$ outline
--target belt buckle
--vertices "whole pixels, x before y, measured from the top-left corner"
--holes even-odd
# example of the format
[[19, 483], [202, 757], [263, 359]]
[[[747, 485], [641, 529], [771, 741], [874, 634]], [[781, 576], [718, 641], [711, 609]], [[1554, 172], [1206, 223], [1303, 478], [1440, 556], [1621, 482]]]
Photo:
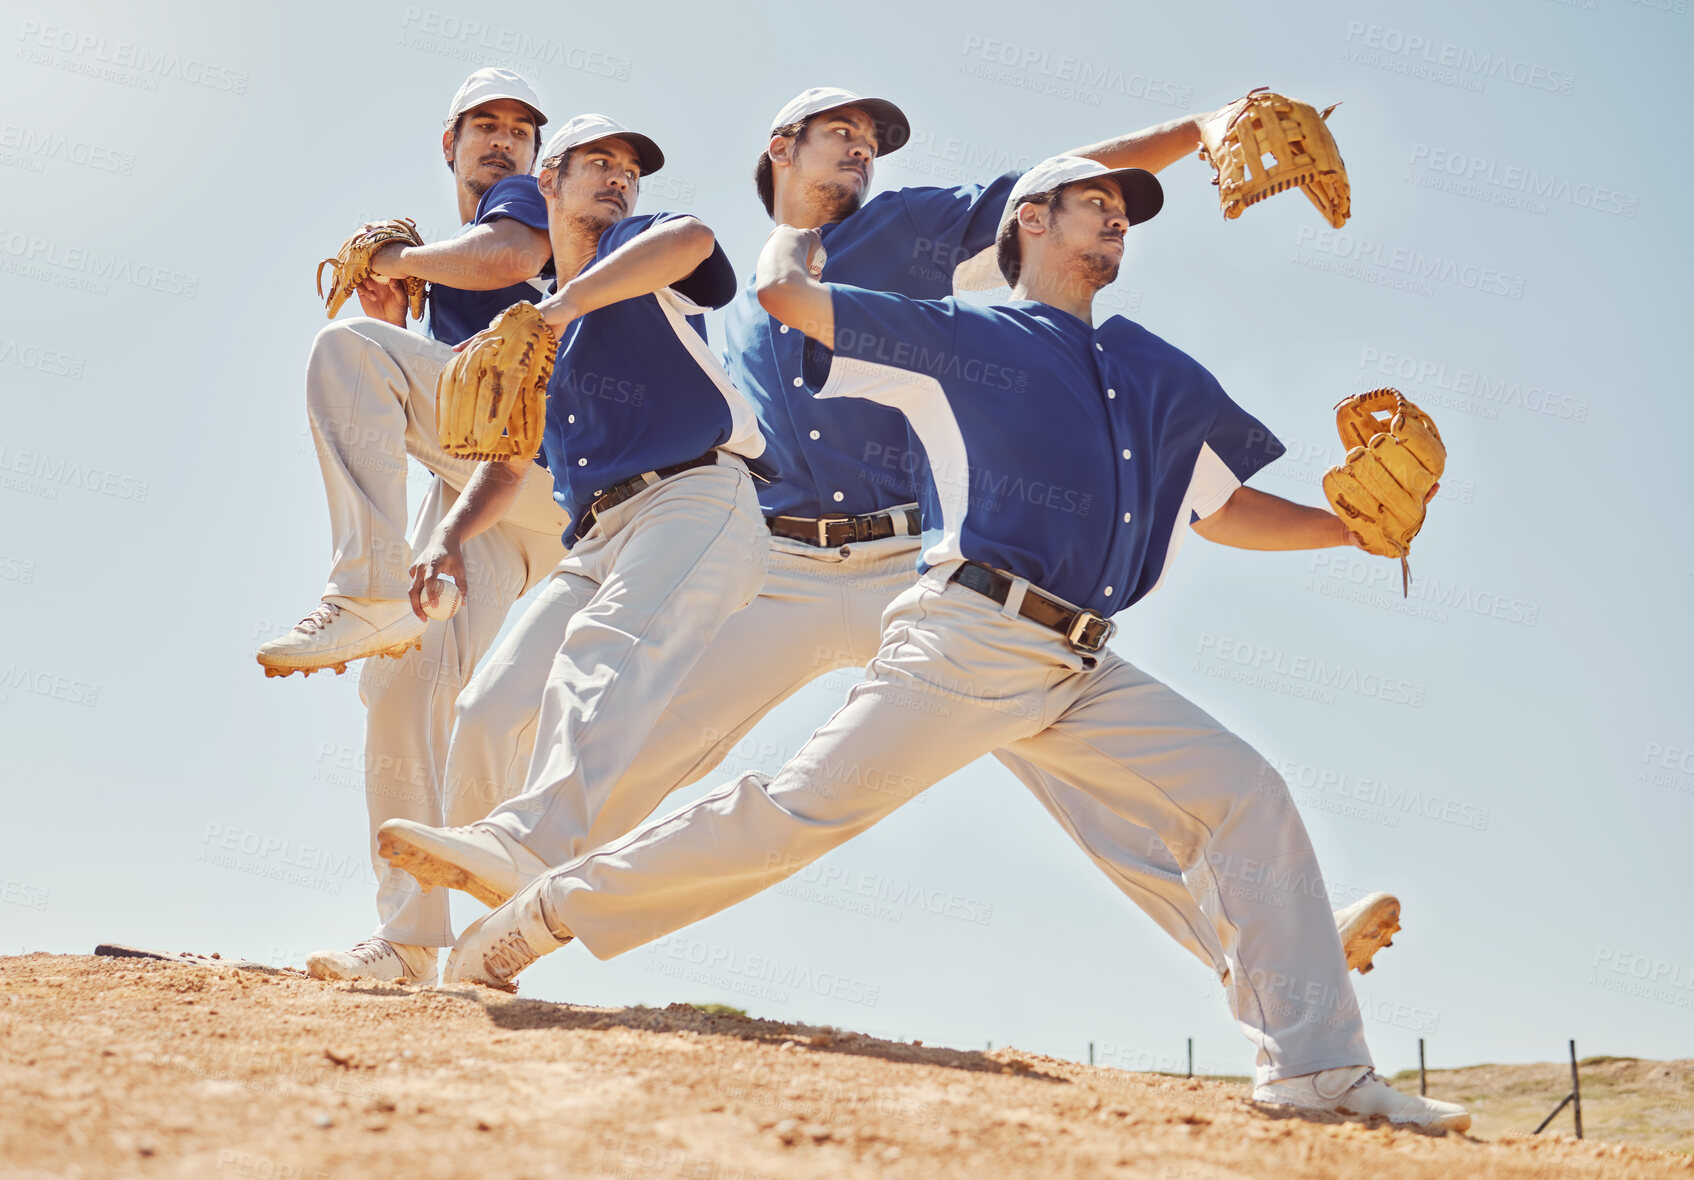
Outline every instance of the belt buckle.
[[1114, 622], [1090, 610], [1081, 610], [1074, 618], [1066, 636], [1068, 643], [1076, 650], [1090, 654], [1101, 652], [1118, 628]]
[[817, 544], [818, 548], [823, 549], [831, 547], [828, 540], [828, 526], [830, 521], [823, 517], [819, 517], [816, 522], [817, 528]]

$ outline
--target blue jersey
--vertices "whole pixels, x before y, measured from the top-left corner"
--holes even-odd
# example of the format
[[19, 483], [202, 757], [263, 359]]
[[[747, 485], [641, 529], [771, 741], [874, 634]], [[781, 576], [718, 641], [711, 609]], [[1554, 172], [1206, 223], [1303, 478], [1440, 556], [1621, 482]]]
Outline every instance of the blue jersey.
[[1260, 422], [1236, 405], [1201, 364], [1138, 325], [1115, 315], [1097, 327], [1050, 306], [1026, 299], [987, 309], [949, 299], [926, 301], [832, 285], [835, 332], [834, 360], [817, 398], [852, 395], [898, 409], [907, 417], [928, 456], [932, 480], [925, 492], [923, 568], [963, 557], [1005, 570], [1074, 604], [1109, 615], [1141, 599], [1160, 582], [1190, 520], [1216, 512], [1245, 480], [1285, 449]]
[[[913, 446], [903, 416], [867, 401], [818, 402], [805, 395], [805, 358], [827, 365], [827, 352], [769, 316], [759, 303], [752, 278], [725, 314], [726, 360], [733, 380], [753, 402], [770, 449], [765, 459], [775, 476], [759, 493], [765, 514], [816, 517], [828, 514], [863, 514], [915, 501], [923, 479], [921, 450]], [[848, 217], [820, 229], [826, 252], [824, 280], [930, 300], [952, 294], [954, 267], [993, 243], [1001, 214], [1018, 174], [1010, 172], [985, 187], [911, 188], [881, 193]]]
[[[544, 296], [554, 268], [550, 259], [535, 279], [494, 290], [465, 290], [437, 283], [429, 286], [429, 333], [434, 339], [454, 346], [487, 327], [500, 312], [517, 302], [537, 302]], [[460, 233], [507, 217], [545, 233], [548, 229], [547, 212], [534, 175], [509, 176], [487, 189], [480, 199], [475, 217]]]
[[[556, 500], [579, 522], [594, 499], [615, 484], [645, 472], [686, 462], [717, 447], [753, 459], [765, 448], [751, 405], [737, 390], [707, 343], [703, 311], [726, 303], [736, 291], [736, 278], [721, 246], [714, 246], [713, 255], [687, 278], [664, 290], [624, 300], [588, 313], [566, 328], [548, 389], [547, 417], [540, 460], [554, 473]], [[597, 245], [595, 264], [649, 228], [686, 215], [661, 213], [627, 217], [604, 232]]]

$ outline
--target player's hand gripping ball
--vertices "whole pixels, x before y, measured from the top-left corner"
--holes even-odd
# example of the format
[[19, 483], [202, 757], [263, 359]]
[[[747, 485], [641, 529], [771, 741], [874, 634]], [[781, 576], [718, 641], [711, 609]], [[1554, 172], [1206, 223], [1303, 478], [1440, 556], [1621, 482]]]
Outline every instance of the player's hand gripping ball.
[[1342, 228], [1350, 214], [1350, 191], [1346, 169], [1326, 122], [1335, 105], [1318, 112], [1314, 107], [1261, 87], [1227, 106], [1200, 126], [1199, 157], [1213, 165], [1224, 217], [1237, 218], [1247, 206], [1298, 185], [1333, 228]]
[[[436, 578], [425, 582], [421, 596], [424, 613], [430, 620], [443, 620], [451, 618], [459, 608], [463, 600], [463, 594], [456, 581], [449, 578]], [[436, 597], [432, 603], [432, 594]]]

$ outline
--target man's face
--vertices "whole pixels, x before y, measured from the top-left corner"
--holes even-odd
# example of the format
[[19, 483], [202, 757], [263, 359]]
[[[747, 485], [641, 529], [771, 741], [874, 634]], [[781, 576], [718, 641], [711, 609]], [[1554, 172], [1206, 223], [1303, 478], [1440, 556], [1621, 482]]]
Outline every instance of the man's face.
[[640, 162], [637, 152], [621, 138], [609, 137], [574, 148], [560, 168], [543, 171], [541, 186], [548, 205], [550, 219], [559, 220], [581, 227], [596, 239], [604, 230], [632, 213], [638, 196]]
[[460, 184], [478, 198], [498, 181], [513, 175], [527, 174], [533, 166], [537, 147], [537, 129], [533, 114], [527, 106], [514, 100], [501, 99], [474, 108], [461, 118], [456, 138], [450, 128], [444, 138], [444, 150]]
[[1065, 187], [1045, 210], [1047, 230], [1044, 236], [1042, 265], [1056, 269], [1091, 292], [1116, 281], [1123, 258], [1128, 221], [1123, 194], [1115, 182], [1105, 179], [1080, 181]]
[[[815, 116], [787, 150], [791, 167], [779, 170], [777, 183], [796, 186], [793, 190], [822, 205], [835, 220], [854, 212], [865, 200], [872, 180], [878, 142], [875, 121], [859, 108], [847, 107], [826, 111]], [[775, 139], [774, 145], [791, 141]]]

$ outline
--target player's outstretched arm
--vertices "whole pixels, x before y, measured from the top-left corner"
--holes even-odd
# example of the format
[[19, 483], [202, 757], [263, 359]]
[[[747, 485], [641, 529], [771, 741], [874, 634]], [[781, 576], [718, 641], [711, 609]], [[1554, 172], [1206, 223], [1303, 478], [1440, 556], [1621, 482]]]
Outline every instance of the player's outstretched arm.
[[372, 257], [373, 272], [391, 278], [414, 277], [464, 290], [495, 290], [524, 282], [536, 276], [552, 255], [548, 234], [507, 216], [475, 227], [458, 237], [420, 246], [392, 243]]
[[1295, 503], [1277, 496], [1243, 486], [1236, 490], [1220, 509], [1192, 523], [1194, 531], [1209, 541], [1237, 548], [1267, 551], [1317, 549], [1355, 544], [1353, 537], [1339, 518], [1328, 510]]
[[424, 619], [422, 596], [427, 583], [443, 575], [452, 576], [462, 588], [468, 584], [462, 553], [463, 544], [500, 521], [516, 499], [533, 461], [527, 460], [483, 462], [479, 465], [451, 510], [438, 525], [410, 568], [412, 583], [409, 595], [414, 613]]
[[556, 293], [535, 305], [555, 334], [562, 336], [572, 322], [583, 315], [618, 302], [656, 292], [685, 280], [712, 257], [716, 245], [714, 232], [696, 217], [689, 216], [672, 219], [640, 233], [566, 283]]
[[1195, 113], [1095, 143], [1071, 149], [1063, 154], [1092, 159], [1112, 169], [1133, 167], [1156, 172], [1195, 150], [1200, 140], [1200, 126], [1218, 113], [1213, 111]]
[[773, 230], [760, 254], [756, 271], [757, 297], [766, 311], [786, 326], [799, 331], [828, 348], [834, 348], [833, 299], [829, 288], [816, 277], [822, 266], [817, 259], [822, 250], [821, 239], [815, 230], [782, 225]]

